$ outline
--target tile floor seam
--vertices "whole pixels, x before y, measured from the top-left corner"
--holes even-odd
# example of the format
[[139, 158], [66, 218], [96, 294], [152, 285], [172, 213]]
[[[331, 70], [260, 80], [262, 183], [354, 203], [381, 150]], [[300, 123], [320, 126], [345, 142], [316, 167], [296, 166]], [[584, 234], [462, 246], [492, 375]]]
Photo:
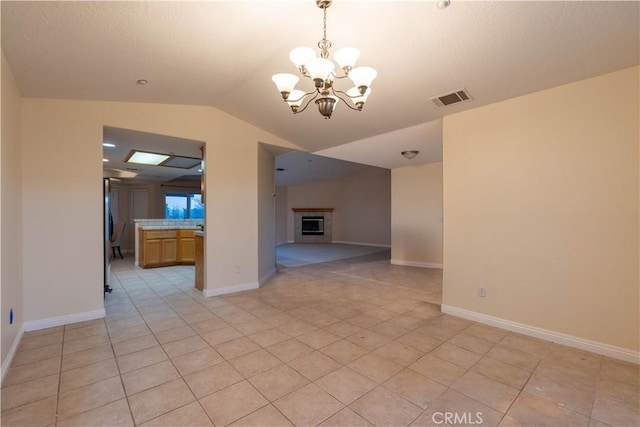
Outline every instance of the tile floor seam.
[[593, 419], [593, 410], [595, 406], [596, 401], [598, 398], [598, 386], [599, 386], [602, 374], [603, 357], [601, 355], [598, 368], [598, 374], [596, 380], [596, 384], [594, 392], [594, 397], [592, 401], [590, 406], [589, 415], [588, 415], [590, 420]]
[[[114, 359], [115, 359], [116, 365], [118, 369], [120, 380], [121, 385], [127, 405], [131, 419], [136, 426], [135, 418], [134, 417], [134, 413], [131, 406], [130, 397], [125, 386], [123, 378], [123, 374], [120, 368], [120, 364], [118, 363], [118, 359], [115, 354], [115, 350], [112, 343], [111, 347]], [[151, 333], [157, 341], [155, 335], [150, 327], [142, 315], [138, 307], [137, 307], [134, 302], [134, 306], [139, 315], [144, 321], [146, 326], [150, 329]], [[171, 361], [168, 355], [162, 346], [158, 342], [158, 344], [167, 357], [167, 359]], [[123, 285], [122, 288], [129, 299], [131, 299], [129, 293]], [[127, 372], [134, 372], [139, 369], [143, 369], [145, 367], [141, 367]], [[163, 385], [167, 382], [151, 387], [151, 389]], [[161, 416], [171, 411], [168, 411], [157, 416]], [[180, 377], [186, 385], [186, 381], [181, 377]], [[177, 367], [172, 363], [177, 372]], [[107, 333], [109, 336], [108, 326], [107, 328]], [[160, 361], [155, 364], [160, 363]], [[135, 394], [130, 395], [134, 396]], [[146, 367], [151, 365], [147, 365]], [[150, 420], [144, 421], [146, 422]]]
[[[597, 373], [591, 367], [596, 359], [589, 357], [584, 363], [577, 359], [573, 360], [574, 354], [552, 353], [555, 344], [500, 329], [484, 329], [482, 324], [475, 322], [462, 323], [461, 319], [440, 313], [432, 316], [430, 307], [432, 303], [428, 292], [413, 293], [418, 287], [411, 287], [420, 283], [428, 285], [424, 289], [432, 289], [437, 283], [428, 278], [437, 273], [424, 274], [419, 270], [409, 268], [389, 267], [384, 262], [364, 266], [344, 263], [336, 263], [284, 271], [265, 287], [255, 291], [238, 293], [214, 299], [204, 299], [195, 294], [188, 282], [193, 279], [187, 269], [148, 271], [128, 267], [114, 270], [115, 294], [120, 293], [119, 297], [105, 303], [106, 317], [99, 323], [78, 324], [62, 328], [62, 339], [60, 359], [57, 368], [57, 393], [55, 404], [54, 424], [58, 424], [63, 382], [62, 375], [65, 365], [65, 357], [76, 353], [75, 349], [85, 347], [77, 341], [69, 348], [74, 352], [65, 354], [64, 346], [73, 341], [88, 339], [89, 347], [78, 352], [102, 348], [100, 336], [104, 327], [108, 339], [110, 360], [115, 362], [129, 417], [133, 420], [133, 414], [124, 383], [124, 379], [112, 339], [112, 331], [122, 331], [118, 336], [126, 336], [130, 333], [128, 323], [144, 325], [156, 342], [153, 348], [160, 347], [159, 353], [167, 359], [160, 361], [148, 360], [151, 364], [138, 367], [124, 374], [133, 373], [168, 361], [179, 374], [173, 381], [180, 380], [192, 400], [153, 417], [145, 422], [160, 418], [180, 409], [194, 414], [204, 412], [209, 422], [213, 423], [213, 419], [205, 409], [202, 399], [232, 386], [238, 382], [197, 398], [193, 387], [179, 370], [164, 345], [193, 337], [193, 343], [189, 343], [189, 351], [186, 355], [205, 349], [212, 350], [221, 357], [212, 367], [224, 363], [243, 381], [250, 385], [266, 404], [228, 423], [233, 423], [257, 413], [272, 416], [294, 423], [273, 402], [295, 393], [306, 385], [296, 385], [291, 379], [292, 389], [272, 401], [250, 381], [254, 377], [283, 366], [289, 367], [290, 363], [309, 354], [318, 353], [340, 369], [359, 359], [375, 355], [383, 360], [398, 364], [400, 370], [381, 382], [375, 381], [375, 386], [348, 405], [344, 404], [332, 393], [320, 386], [322, 379], [334, 373], [335, 369], [311, 380], [305, 378], [308, 385], [313, 385], [327, 396], [340, 403], [341, 408], [324, 418], [320, 423], [325, 422], [340, 413], [345, 412], [335, 420], [357, 420], [358, 413], [349, 409], [351, 404], [375, 390], [380, 390], [419, 409], [417, 416], [407, 421], [406, 414], [413, 414], [413, 410], [405, 413], [403, 423], [409, 424], [415, 422], [433, 407], [430, 403], [439, 397], [432, 398], [425, 410], [418, 404], [423, 398], [412, 398], [410, 382], [400, 388], [389, 386], [391, 380], [404, 372], [413, 372], [417, 382], [422, 377], [443, 389], [435, 388], [433, 393], [443, 390], [441, 394], [449, 391], [457, 393], [471, 405], [482, 405], [492, 410], [491, 417], [501, 414], [497, 422], [503, 423], [511, 417], [510, 412], [519, 417], [532, 417], [525, 410], [524, 404], [540, 403], [543, 408], [557, 408], [563, 412], [550, 412], [548, 416], [578, 420], [599, 421], [593, 417], [596, 403], [603, 395], [599, 411], [601, 416], [604, 399], [612, 399], [611, 403], [624, 405], [624, 417], [637, 416], [637, 409], [627, 403], [630, 397], [637, 396], [638, 385], [630, 382], [624, 394], [609, 395], [608, 388], [602, 385], [606, 358], [598, 355]], [[305, 311], [309, 311], [313, 318], [313, 329], [265, 347], [257, 343], [260, 348], [253, 353], [266, 352], [263, 356], [273, 357], [277, 364], [268, 369], [253, 373], [246, 377], [225, 357], [218, 353], [210, 343], [204, 340], [205, 330], [192, 326], [205, 321], [211, 316], [239, 333], [239, 337], [216, 344], [221, 345], [234, 339], [249, 338], [252, 329], [260, 328], [260, 323], [240, 328], [250, 322], [261, 322], [277, 329], [278, 325], [264, 319], [274, 315], [285, 315], [292, 311], [297, 315], [296, 321], [306, 322]], [[409, 367], [426, 356], [448, 363], [453, 360], [458, 373], [456, 381], [473, 373], [475, 377], [469, 377], [468, 381], [477, 378], [481, 385], [485, 379], [498, 387], [485, 398], [483, 394], [478, 395], [482, 399], [495, 402], [504, 402], [511, 394], [501, 387], [516, 388], [517, 392], [503, 412], [463, 392], [458, 392], [449, 386]], [[569, 400], [572, 408], [555, 404], [571, 396], [567, 394], [556, 395], [557, 391], [542, 391], [540, 395], [525, 392], [525, 388], [532, 384], [534, 377], [554, 379], [553, 373], [557, 366], [569, 368], [566, 373], [571, 376], [576, 369], [577, 381], [588, 380], [591, 388], [585, 389], [585, 394], [578, 398]], [[330, 355], [322, 352], [334, 343], [326, 344], [330, 337], [327, 333], [340, 337], [336, 342], [345, 341], [355, 345], [346, 339], [360, 333], [382, 340], [383, 344], [377, 345], [375, 340], [368, 343], [368, 348], [360, 347], [366, 352], [344, 365], [338, 358], [339, 352]], [[81, 354], [68, 364], [73, 369], [87, 367], [86, 373], [92, 374], [88, 378], [98, 377], [91, 373], [90, 364], [105, 364], [105, 359], [99, 360], [107, 350], [96, 350], [97, 357], [91, 356], [92, 352]], [[333, 332], [329, 327], [340, 322], [344, 322], [363, 329], [345, 336]], [[174, 330], [173, 335], [182, 332], [177, 328], [186, 328], [187, 336], [161, 343], [159, 337], [166, 331]], [[287, 362], [276, 356], [286, 349], [296, 353], [297, 357]], [[612, 373], [607, 379], [616, 379], [630, 371], [608, 366]], [[429, 351], [422, 351], [399, 341], [418, 343], [417, 339], [424, 339], [421, 346]], [[160, 383], [141, 391], [132, 396], [167, 384], [165, 377], [159, 374]], [[70, 416], [73, 417], [111, 405], [115, 400]], [[308, 346], [297, 338], [308, 336], [314, 345], [325, 344], [318, 348]], [[584, 377], [579, 373], [586, 363], [590, 370], [589, 376]], [[197, 346], [195, 336], [207, 344], [201, 349], [191, 350]], [[53, 398], [49, 396], [20, 406], [15, 409]], [[364, 328], [348, 320], [361, 317], [358, 322], [368, 325]], [[270, 348], [281, 342], [292, 342], [287, 346]], [[431, 332], [439, 336], [449, 335], [445, 340], [433, 338]], [[43, 338], [32, 342], [45, 343], [54, 339]], [[347, 301], [348, 309], [335, 301]], [[384, 352], [378, 353], [383, 347], [395, 344]], [[512, 411], [525, 394], [527, 398], [517, 405], [517, 411]], [[487, 355], [496, 347], [501, 351]], [[193, 405], [189, 410], [184, 409], [197, 401], [199, 405]], [[420, 327], [428, 326], [424, 331], [416, 332]], [[87, 386], [103, 380], [92, 380]], [[470, 394], [477, 395], [473, 389], [468, 389]], [[372, 313], [377, 320], [367, 318]], [[28, 363], [37, 363], [43, 360], [37, 359]], [[121, 410], [125, 411], [123, 403], [119, 403]], [[231, 325], [225, 318], [234, 319]], [[418, 358], [405, 363], [417, 354]], [[95, 373], [106, 372], [104, 367]], [[295, 346], [295, 341], [306, 347]], [[403, 338], [409, 334], [417, 334], [411, 337]], [[555, 350], [566, 347], [558, 345]], [[310, 349], [311, 353], [305, 352], [304, 348]], [[169, 332], [164, 337], [174, 336]], [[43, 366], [42, 372], [50, 369]], [[478, 366], [483, 361], [487, 361], [484, 365]], [[16, 416], [17, 412], [12, 412], [12, 417]], [[118, 277], [122, 273], [122, 282]], [[380, 336], [378, 330], [385, 333]], [[522, 340], [531, 339], [530, 343]], [[119, 337], [118, 342], [125, 341]], [[71, 365], [79, 362], [78, 366]]]
[[[500, 422], [502, 422], [518, 399], [519, 399], [526, 386], [532, 378], [535, 371], [538, 367], [542, 361], [544, 356], [538, 360], [536, 366], [530, 371], [526, 382], [523, 384], [518, 393], [509, 406], [504, 412]], [[496, 345], [500, 342], [507, 336], [512, 332], [507, 333]], [[502, 362], [505, 363], [507, 362]]]
[[61, 391], [61, 383], [62, 369], [64, 357], [64, 342], [66, 327], [63, 326], [62, 343], [62, 349], [60, 357], [60, 363], [58, 375], [59, 376], [58, 383], [58, 387], [56, 399], [56, 403], [53, 424], [57, 427], [58, 420], [59, 410]]

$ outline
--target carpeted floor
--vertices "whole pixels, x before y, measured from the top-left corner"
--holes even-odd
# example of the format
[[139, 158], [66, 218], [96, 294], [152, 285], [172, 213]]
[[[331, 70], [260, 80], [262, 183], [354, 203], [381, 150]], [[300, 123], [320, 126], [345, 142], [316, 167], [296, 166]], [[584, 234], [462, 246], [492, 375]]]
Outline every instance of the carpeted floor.
[[334, 243], [293, 243], [281, 245], [276, 248], [276, 264], [280, 267], [297, 267], [306, 265], [360, 257], [367, 255], [384, 252], [388, 252], [389, 248], [370, 246]]

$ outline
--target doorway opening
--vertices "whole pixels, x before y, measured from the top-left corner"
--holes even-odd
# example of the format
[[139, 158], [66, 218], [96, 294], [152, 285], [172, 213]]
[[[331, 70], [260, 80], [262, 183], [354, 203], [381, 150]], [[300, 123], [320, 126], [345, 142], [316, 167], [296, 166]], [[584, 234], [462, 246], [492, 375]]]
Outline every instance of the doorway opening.
[[[130, 263], [133, 268], [152, 268], [178, 265], [195, 270], [196, 232], [203, 232], [205, 223], [204, 172], [204, 142], [195, 140], [114, 127], [103, 126], [103, 176], [110, 180], [110, 192], [105, 197], [105, 217], [109, 215], [112, 226], [105, 233], [106, 249], [117, 247], [105, 254], [105, 272], [109, 271], [111, 261], [117, 259], [119, 264]], [[157, 230], [167, 230], [162, 236], [158, 235]], [[116, 237], [114, 230], [120, 231]]]

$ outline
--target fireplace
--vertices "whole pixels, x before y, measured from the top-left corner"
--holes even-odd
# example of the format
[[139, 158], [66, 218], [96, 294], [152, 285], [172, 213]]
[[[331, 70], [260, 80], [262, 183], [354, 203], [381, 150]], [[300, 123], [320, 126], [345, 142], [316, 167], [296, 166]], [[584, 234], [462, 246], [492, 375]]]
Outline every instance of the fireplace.
[[333, 220], [332, 216], [334, 208], [292, 208], [294, 215], [294, 242], [299, 243], [332, 243], [332, 238]]
[[324, 216], [301, 216], [301, 235], [313, 235], [320, 236], [324, 235]]

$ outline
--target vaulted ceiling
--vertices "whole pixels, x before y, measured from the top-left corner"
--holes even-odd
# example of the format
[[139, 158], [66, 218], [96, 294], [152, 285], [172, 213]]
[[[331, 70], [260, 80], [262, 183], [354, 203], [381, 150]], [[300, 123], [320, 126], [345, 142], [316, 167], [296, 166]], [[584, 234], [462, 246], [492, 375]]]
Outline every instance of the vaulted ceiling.
[[[332, 52], [341, 47], [354, 46], [361, 50], [360, 65], [372, 65], [379, 73], [364, 111], [356, 113], [339, 104], [331, 120], [324, 120], [313, 106], [294, 117], [271, 81], [271, 74], [297, 71], [288, 58], [289, 50], [300, 45], [314, 47], [322, 36], [322, 13], [313, 0], [260, 1], [150, 2], [2, 2], [2, 48], [12, 68], [23, 97], [39, 97], [209, 105], [233, 115], [303, 147], [309, 151], [383, 167], [404, 165], [400, 150], [419, 148], [426, 155], [416, 161], [433, 161], [442, 142], [440, 119], [453, 113], [639, 64], [640, 3], [636, 1], [513, 1], [455, 1], [447, 9], [438, 9], [433, 1], [358, 1], [336, 0], [328, 10], [327, 36], [333, 43]], [[428, 98], [466, 87], [473, 99], [467, 103], [436, 109]], [[139, 78], [149, 82], [143, 86], [135, 84]], [[309, 80], [298, 84], [310, 90]]]

